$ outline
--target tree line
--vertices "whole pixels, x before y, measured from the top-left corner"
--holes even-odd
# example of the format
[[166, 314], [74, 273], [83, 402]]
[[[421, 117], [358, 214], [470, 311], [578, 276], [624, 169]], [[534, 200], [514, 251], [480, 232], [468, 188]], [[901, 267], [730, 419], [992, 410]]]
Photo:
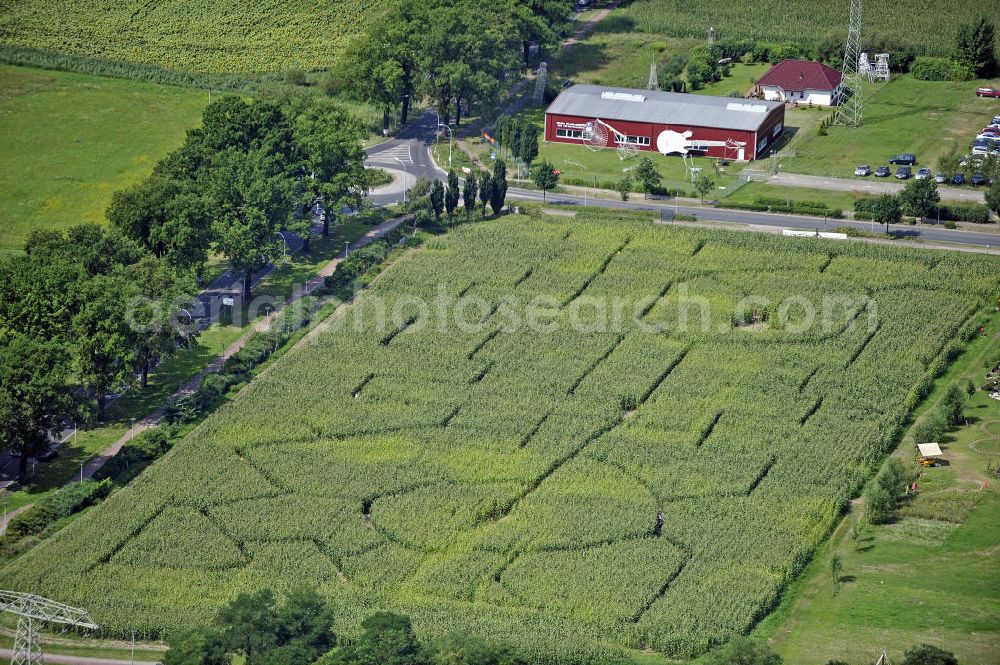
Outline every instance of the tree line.
[[213, 625], [173, 635], [167, 640], [169, 648], [164, 657], [164, 665], [230, 665], [234, 656], [242, 656], [246, 665], [433, 665], [526, 665], [527, 661], [516, 656], [503, 646], [488, 643], [471, 636], [458, 634], [431, 641], [419, 641], [408, 617], [388, 612], [376, 612], [361, 623], [362, 633], [355, 639], [346, 639], [333, 631], [333, 611], [321, 595], [311, 589], [292, 590], [281, 605], [270, 590], [264, 589], [251, 594], [241, 594], [219, 612]]
[[519, 80], [519, 70], [529, 65], [533, 46], [543, 49], [554, 45], [573, 7], [573, 0], [496, 0], [487, 4], [476, 0], [401, 0], [374, 20], [329, 72], [326, 88], [371, 104], [383, 112], [383, 128], [387, 133], [391, 117], [397, 113], [401, 123], [406, 124], [412, 101], [425, 97], [433, 101], [444, 122], [453, 117], [456, 125], [461, 123], [464, 109], [487, 110], [496, 109], [508, 86]]
[[[292, 590], [281, 605], [270, 590], [264, 589], [252, 594], [242, 593], [219, 612], [213, 625], [172, 635], [167, 641], [169, 649], [164, 656], [164, 665], [231, 665], [234, 656], [242, 656], [246, 665], [524, 665], [529, 662], [502, 644], [487, 642], [471, 635], [458, 633], [430, 640], [419, 640], [408, 617], [390, 612], [376, 612], [361, 622], [362, 633], [355, 640], [336, 635], [333, 629], [334, 612], [320, 594], [311, 589]], [[705, 665], [781, 665], [783, 659], [763, 643], [738, 636], [706, 657]], [[903, 665], [958, 665], [954, 655], [936, 646], [923, 644], [910, 648], [904, 655]], [[606, 665], [623, 665], [634, 661], [624, 658]], [[830, 660], [826, 665], [848, 665], [844, 660]]]
[[190, 130], [183, 145], [158, 163], [149, 178], [114, 195], [107, 214], [110, 225], [81, 224], [62, 231], [34, 230], [25, 244], [24, 253], [0, 260], [0, 418], [4, 423], [0, 447], [19, 457], [19, 481], [26, 482], [29, 460], [43, 455], [68, 421], [84, 424], [105, 417], [108, 396], [146, 382], [152, 366], [192, 340], [195, 334], [193, 303], [210, 251], [222, 255], [242, 278], [244, 295], [249, 298], [252, 275], [283, 253], [283, 231], [302, 237], [307, 251], [312, 219], [305, 209], [318, 200], [328, 211], [323, 232], [328, 232], [330, 218], [345, 206], [360, 207], [368, 188], [361, 144], [362, 124], [334, 103], [319, 97], [293, 97], [248, 101], [238, 97], [223, 97], [206, 107], [201, 128]]

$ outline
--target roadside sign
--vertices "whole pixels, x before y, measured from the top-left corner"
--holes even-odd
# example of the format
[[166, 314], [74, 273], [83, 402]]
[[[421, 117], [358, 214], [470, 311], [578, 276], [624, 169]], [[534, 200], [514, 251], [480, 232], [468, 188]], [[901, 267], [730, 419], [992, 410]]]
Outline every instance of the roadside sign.
[[234, 298], [230, 297], [223, 297], [222, 299], [222, 303], [224, 306], [228, 306], [230, 307], [234, 306]]

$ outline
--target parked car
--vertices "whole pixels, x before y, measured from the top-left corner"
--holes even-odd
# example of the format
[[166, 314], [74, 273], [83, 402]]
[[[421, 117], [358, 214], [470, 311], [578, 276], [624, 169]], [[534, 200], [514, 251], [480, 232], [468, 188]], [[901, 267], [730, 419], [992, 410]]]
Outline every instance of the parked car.
[[888, 177], [891, 173], [890, 169], [886, 166], [880, 166], [875, 170], [874, 175], [877, 177]]
[[982, 186], [987, 184], [987, 178], [981, 173], [976, 173], [972, 175], [970, 182], [973, 186]]
[[918, 170], [915, 176], [916, 180], [925, 180], [930, 178], [932, 174], [931, 170], [925, 167]]
[[907, 165], [913, 166], [917, 163], [917, 159], [915, 155], [911, 153], [903, 153], [892, 157], [889, 161], [890, 164]]
[[958, 173], [953, 176], [951, 181], [953, 185], [964, 185], [966, 181], [964, 173]]
[[993, 125], [1000, 125], [1000, 115], [996, 115], [992, 120], [990, 124]]
[[872, 172], [870, 166], [866, 165], [860, 165], [855, 169], [854, 174], [856, 176], [870, 176]]
[[896, 170], [895, 177], [896, 179], [905, 180], [909, 179], [912, 175], [912, 171], [911, 167], [907, 166], [901, 166]]
[[1000, 98], [1000, 90], [991, 86], [983, 86], [976, 89], [976, 95], [980, 97], [985, 97]]
[[946, 174], [942, 173], [937, 173], [935, 177], [935, 183], [942, 184], [948, 182], [949, 178]]

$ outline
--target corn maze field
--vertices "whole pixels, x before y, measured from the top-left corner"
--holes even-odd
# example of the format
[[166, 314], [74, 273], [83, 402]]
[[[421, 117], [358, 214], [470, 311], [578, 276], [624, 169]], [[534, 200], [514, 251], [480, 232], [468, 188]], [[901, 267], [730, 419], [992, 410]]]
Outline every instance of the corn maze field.
[[83, 0], [0, 0], [0, 44], [121, 61], [158, 65], [173, 70], [203, 73], [254, 73], [281, 72], [292, 68], [311, 69], [329, 67], [351, 37], [360, 33], [365, 21], [384, 3], [359, 0], [294, 0], [278, 3], [250, 3], [233, 0], [167, 0], [153, 3], [146, 0], [123, 0], [118, 2]]
[[[796, 0], [756, 0], [752, 2], [729, 2], [725, 0], [710, 0], [694, 3], [681, 0], [637, 0], [620, 12], [637, 31], [680, 37], [705, 37], [709, 27], [714, 27], [719, 39], [750, 39], [799, 42], [804, 39], [817, 40], [832, 36], [846, 40], [850, 0], [815, 3]], [[971, 0], [962, 3], [920, 0], [908, 3], [866, 2], [864, 8], [864, 42], [914, 47], [920, 52], [938, 55], [949, 55], [953, 47], [955, 33], [963, 18], [984, 13], [996, 22], [1000, 21], [1000, 6], [991, 0]]]
[[[83, 606], [113, 634], [135, 626], [148, 636], [211, 622], [218, 608], [241, 591], [317, 586], [334, 606], [338, 632], [350, 634], [377, 608], [406, 612], [424, 636], [464, 631], [510, 642], [537, 662], [591, 663], [636, 647], [687, 657], [753, 627], [769, 610], [894, 444], [909, 413], [961, 347], [958, 341], [1000, 290], [1000, 262], [994, 257], [656, 226], [647, 218], [582, 212], [572, 219], [531, 214], [462, 226], [401, 257], [346, 313], [300, 344], [127, 487], [0, 571], [0, 584]], [[517, 314], [527, 300], [548, 303], [536, 320]], [[808, 310], [825, 311], [829, 296], [837, 296], [833, 312], [809, 325]], [[442, 324], [440, 303], [456, 303], [452, 317]]]

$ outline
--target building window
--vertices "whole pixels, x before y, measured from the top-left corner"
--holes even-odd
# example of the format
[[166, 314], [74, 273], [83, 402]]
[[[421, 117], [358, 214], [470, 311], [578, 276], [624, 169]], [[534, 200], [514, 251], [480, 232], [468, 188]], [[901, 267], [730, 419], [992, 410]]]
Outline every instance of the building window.
[[625, 137], [625, 145], [643, 146], [647, 146], [647, 147], [651, 145], [651, 141], [650, 137], [644, 136], [634, 136], [630, 135]]
[[774, 128], [772, 134], [775, 138], [776, 137], [782, 132], [783, 128], [783, 123], [779, 122]]
[[768, 146], [769, 138], [765, 135], [759, 139], [758, 152], [763, 150]]
[[556, 134], [558, 138], [579, 139], [583, 139], [583, 131], [579, 130], [557, 129], [557, 134]]

